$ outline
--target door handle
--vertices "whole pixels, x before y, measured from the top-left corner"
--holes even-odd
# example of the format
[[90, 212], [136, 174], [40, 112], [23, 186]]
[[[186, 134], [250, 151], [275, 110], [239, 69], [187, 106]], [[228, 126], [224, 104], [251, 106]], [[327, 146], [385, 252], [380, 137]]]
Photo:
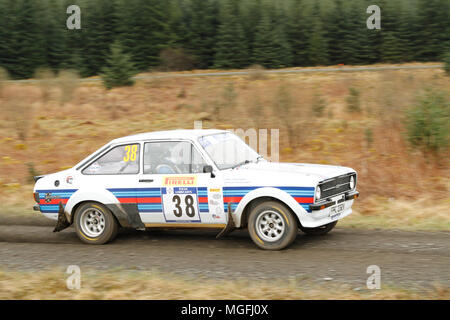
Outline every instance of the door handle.
[[143, 182], [150, 183], [154, 181], [153, 179], [140, 179], [139, 182]]

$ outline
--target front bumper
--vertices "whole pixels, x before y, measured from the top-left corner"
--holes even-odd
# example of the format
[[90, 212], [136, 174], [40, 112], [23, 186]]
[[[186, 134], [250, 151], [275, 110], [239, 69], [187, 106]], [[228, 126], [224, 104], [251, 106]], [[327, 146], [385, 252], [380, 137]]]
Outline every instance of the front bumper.
[[359, 192], [355, 191], [349, 191], [349, 192], [328, 198], [321, 201], [321, 202], [310, 205], [310, 212], [304, 214], [301, 219], [301, 223], [304, 227], [313, 228], [322, 226], [343, 218], [351, 214], [352, 212], [352, 207], [354, 200], [359, 196]]
[[334, 200], [327, 200], [323, 201], [313, 204], [310, 205], [310, 210], [312, 211], [316, 211], [323, 210], [327, 208], [343, 202], [349, 200], [353, 200], [359, 197], [359, 192], [355, 190], [354, 190], [345, 194], [341, 199], [333, 201]]

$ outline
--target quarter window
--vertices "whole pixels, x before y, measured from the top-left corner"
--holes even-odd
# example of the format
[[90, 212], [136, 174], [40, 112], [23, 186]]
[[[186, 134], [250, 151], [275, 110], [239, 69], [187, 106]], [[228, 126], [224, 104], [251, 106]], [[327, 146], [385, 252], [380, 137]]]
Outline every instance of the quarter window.
[[129, 145], [124, 145], [115, 147], [104, 155], [99, 158], [82, 171], [84, 174], [97, 175], [104, 174], [137, 174], [139, 171], [139, 158], [140, 144], [131, 144]]

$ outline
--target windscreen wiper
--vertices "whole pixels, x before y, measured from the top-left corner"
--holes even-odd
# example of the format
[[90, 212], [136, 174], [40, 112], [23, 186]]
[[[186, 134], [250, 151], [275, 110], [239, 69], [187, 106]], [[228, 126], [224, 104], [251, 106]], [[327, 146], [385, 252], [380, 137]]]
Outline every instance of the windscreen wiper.
[[231, 167], [233, 169], [243, 165], [247, 164], [251, 162], [250, 160], [246, 160], [244, 161], [239, 163]]

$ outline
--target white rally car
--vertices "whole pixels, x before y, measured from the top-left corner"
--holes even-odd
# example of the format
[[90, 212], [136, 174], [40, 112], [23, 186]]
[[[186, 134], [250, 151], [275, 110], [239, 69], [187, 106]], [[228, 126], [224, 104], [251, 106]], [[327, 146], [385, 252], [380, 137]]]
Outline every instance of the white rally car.
[[350, 168], [324, 165], [277, 163], [266, 161], [237, 136], [227, 131], [219, 130], [175, 130], [141, 134], [120, 138], [112, 141], [70, 169], [48, 175], [35, 177], [34, 199], [38, 204], [33, 208], [42, 212], [46, 217], [57, 220], [55, 231], [59, 231], [73, 224], [80, 239], [88, 244], [105, 244], [116, 236], [119, 226], [143, 230], [154, 227], [174, 227], [221, 228], [220, 236], [238, 228], [248, 227], [251, 238], [259, 248], [275, 250], [285, 248], [293, 242], [299, 229], [308, 234], [325, 234], [335, 226], [338, 220], [350, 214], [353, 201], [359, 194], [356, 190], [356, 172]]

